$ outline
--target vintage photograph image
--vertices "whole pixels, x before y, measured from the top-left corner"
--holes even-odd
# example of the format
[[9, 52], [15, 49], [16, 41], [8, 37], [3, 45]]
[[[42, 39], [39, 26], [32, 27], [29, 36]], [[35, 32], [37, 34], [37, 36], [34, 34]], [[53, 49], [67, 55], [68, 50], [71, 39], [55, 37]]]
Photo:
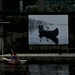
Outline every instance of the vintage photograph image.
[[69, 40], [67, 39], [69, 39], [68, 35], [69, 37], [68, 30], [69, 30], [68, 25], [68, 15], [28, 15], [28, 39], [29, 45], [36, 45], [36, 44], [40, 45], [44, 44], [43, 45], [45, 44], [50, 45], [56, 45], [54, 44], [58, 45], [56, 44], [63, 45], [61, 44], [65, 45], [63, 44], [69, 44]]
[[75, 13], [74, 15], [75, 9], [75, 0], [0, 0], [0, 75], [75, 75]]

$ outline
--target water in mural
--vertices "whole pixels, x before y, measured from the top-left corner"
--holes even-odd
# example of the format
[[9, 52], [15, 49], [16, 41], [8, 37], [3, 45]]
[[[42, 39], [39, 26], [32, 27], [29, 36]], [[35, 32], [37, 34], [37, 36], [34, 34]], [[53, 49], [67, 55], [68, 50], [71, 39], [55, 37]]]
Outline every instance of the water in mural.
[[[47, 26], [51, 29], [48, 30], [52, 31], [56, 29], [57, 27], [59, 31], [58, 37], [57, 35], [58, 40], [58, 44], [68, 44], [68, 25], [53, 25], [49, 26], [49, 25]], [[43, 37], [41, 43], [40, 40], [38, 29], [33, 30], [35, 31], [29, 33], [29, 44], [55, 44], [55, 42], [53, 42], [50, 38], [49, 41], [48, 40], [47, 42], [45, 37]], [[64, 29], [64, 30], [63, 31], [63, 29]]]

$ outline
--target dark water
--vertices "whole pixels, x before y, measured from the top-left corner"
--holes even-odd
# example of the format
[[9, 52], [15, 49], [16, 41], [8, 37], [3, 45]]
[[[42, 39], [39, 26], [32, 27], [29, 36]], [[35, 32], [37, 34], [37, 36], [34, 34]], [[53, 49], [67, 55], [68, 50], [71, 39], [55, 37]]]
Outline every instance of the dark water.
[[7, 74], [12, 75], [28, 75], [27, 72], [28, 74], [27, 69], [27, 65], [23, 64], [24, 65], [9, 65], [2, 63], [0, 63], [0, 75], [9, 75]]
[[26, 65], [28, 64], [14, 65], [9, 65], [2, 63], [0, 63], [0, 75], [9, 75], [7, 74], [12, 75], [75, 75], [74, 71], [75, 73], [75, 65], [73, 64], [30, 64]]
[[40, 64], [42, 65], [38, 64], [40, 65], [36, 64], [33, 64], [29, 65], [29, 71], [30, 75], [69, 75], [69, 65], [67, 64], [63, 65], [65, 64]]

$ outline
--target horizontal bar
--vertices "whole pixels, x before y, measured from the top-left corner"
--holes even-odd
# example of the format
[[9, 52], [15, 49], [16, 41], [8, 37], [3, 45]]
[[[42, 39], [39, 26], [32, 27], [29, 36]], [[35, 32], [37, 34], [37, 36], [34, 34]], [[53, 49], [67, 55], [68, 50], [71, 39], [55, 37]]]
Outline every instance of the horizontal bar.
[[0, 22], [0, 24], [9, 24], [11, 22]]
[[[42, 53], [38, 54], [17, 54], [18, 57], [75, 57], [75, 53], [60, 53], [62, 54], [58, 53], [52, 53], [46, 54], [48, 53], [43, 54]], [[7, 54], [3, 55], [0, 55], [1, 56], [7, 57], [11, 57], [11, 54]]]

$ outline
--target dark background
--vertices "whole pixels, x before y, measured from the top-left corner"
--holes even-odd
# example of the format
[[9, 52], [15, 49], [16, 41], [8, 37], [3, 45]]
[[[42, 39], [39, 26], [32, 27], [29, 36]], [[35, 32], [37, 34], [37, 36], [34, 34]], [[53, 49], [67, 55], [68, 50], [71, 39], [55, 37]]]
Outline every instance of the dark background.
[[[69, 24], [68, 22], [69, 26], [69, 30], [68, 28], [69, 32], [68, 31], [69, 35], [69, 44], [67, 45], [29, 45], [28, 42], [28, 15], [32, 13], [4, 13], [0, 14], [2, 15], [3, 22], [4, 21], [10, 22], [10, 24], [3, 24], [3, 30], [4, 44], [4, 53], [10, 53], [10, 48], [11, 48], [17, 52], [18, 53], [67, 53], [65, 52], [74, 53], [75, 51], [74, 47], [75, 49], [75, 37], [74, 39], [75, 35], [75, 27], [74, 29], [75, 21], [75, 15], [71, 13], [69, 15], [67, 12], [68, 18], [68, 20]], [[35, 13], [38, 14], [45, 14], [43, 15], [48, 14], [54, 14], [52, 15], [56, 14], [59, 15], [57, 14], [61, 15], [61, 14], [65, 15], [65, 12], [64, 14], [62, 13], [47, 13], [41, 12], [43, 13]], [[7, 40], [9, 39], [10, 41]], [[35, 14], [34, 12], [33, 14]]]
[[[63, 53], [64, 52], [65, 53], [65, 52], [70, 52], [71, 53], [72, 52], [72, 53], [75, 52], [75, 26], [74, 25], [75, 25], [75, 14], [72, 11], [75, 11], [71, 8], [75, 6], [72, 6], [75, 3], [73, 2], [74, 0], [71, 0], [72, 2], [70, 4], [67, 3], [68, 1], [66, 3], [69, 5], [71, 4], [70, 8], [68, 8], [68, 9], [72, 9], [72, 10], [67, 10], [67, 7], [66, 6], [64, 6], [65, 4], [61, 4], [61, 5], [63, 5], [63, 6], [66, 7], [66, 8], [63, 8], [64, 9], [63, 11], [61, 11], [59, 10], [60, 4], [58, 0], [58, 4], [55, 6], [54, 8], [52, 6], [49, 7], [52, 8], [53, 10], [56, 10], [56, 11], [54, 11], [53, 12], [52, 11], [50, 12], [48, 11], [48, 12], [45, 12], [43, 11], [43, 12], [39, 12], [37, 11], [37, 12], [35, 12], [31, 10], [32, 12], [26, 12], [26, 9], [25, 8], [26, 8], [26, 6], [29, 6], [29, 5], [37, 5], [37, 2], [38, 0], [34, 0], [32, 1], [32, 0], [23, 0], [23, 12], [20, 12], [20, 10], [19, 10], [19, 2], [20, 0], [2, 0], [2, 3], [1, 3], [2, 5], [1, 6], [2, 6], [2, 10], [0, 11], [0, 21], [9, 21], [10, 22], [10, 24], [3, 24], [3, 35], [0, 36], [4, 38], [4, 53], [10, 53], [10, 50], [8, 49], [13, 48], [13, 50], [15, 50], [16, 52], [18, 52], [18, 53]], [[28, 45], [28, 15], [30, 15], [30, 14], [49, 14], [49, 15], [52, 15], [53, 14], [53, 15], [56, 15], [57, 14], [57, 15], [62, 15], [62, 14], [65, 15], [65, 14], [68, 15], [68, 20], [70, 20], [68, 21], [69, 22], [69, 44], [68, 45], [59, 45], [58, 47], [57, 45], [48, 45], [47, 48], [44, 49], [44, 48], [46, 45], [41, 45], [41, 46], [37, 45], [36, 46], [30, 46]], [[58, 9], [60, 12], [57, 12]], [[55, 3], [51, 3], [51, 5]], [[64, 10], [67, 10], [67, 11], [64, 11]], [[63, 48], [65, 47], [66, 49]], [[57, 7], [56, 9], [55, 7]], [[51, 2], [53, 2], [51, 1]], [[57, 6], [57, 5], [59, 5]], [[22, 34], [20, 35], [20, 34]], [[14, 36], [14, 35], [16, 35]], [[16, 37], [18, 37], [16, 38]], [[8, 39], [10, 39], [8, 40]], [[64, 1], [63, 1], [64, 2]], [[53, 6], [54, 6], [54, 5]], [[71, 7], [72, 6], [72, 7]], [[62, 9], [62, 8], [61, 9]], [[56, 10], [57, 9], [57, 10]], [[30, 11], [30, 10], [29, 11]], [[64, 29], [63, 29], [64, 30]], [[10, 40], [10, 41], [9, 40]], [[26, 49], [27, 48], [27, 49]]]

